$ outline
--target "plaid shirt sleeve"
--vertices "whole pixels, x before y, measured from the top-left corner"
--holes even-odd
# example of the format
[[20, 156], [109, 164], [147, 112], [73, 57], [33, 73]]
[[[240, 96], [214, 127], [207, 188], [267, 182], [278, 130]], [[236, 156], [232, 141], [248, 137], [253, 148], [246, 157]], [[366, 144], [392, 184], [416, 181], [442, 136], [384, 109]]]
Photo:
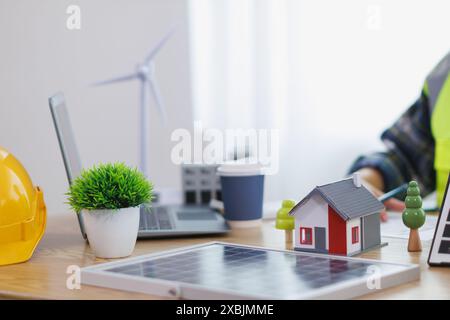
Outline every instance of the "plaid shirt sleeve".
[[385, 192], [413, 179], [418, 181], [424, 195], [431, 193], [435, 188], [434, 152], [435, 148], [435, 143], [431, 131], [431, 110], [426, 96], [423, 92], [421, 96], [390, 128], [383, 132], [381, 138], [385, 145], [387, 150], [384, 152], [379, 152], [364, 156], [360, 156], [352, 165], [350, 172], [353, 172], [365, 167], [371, 167], [376, 169], [381, 172], [385, 186]]

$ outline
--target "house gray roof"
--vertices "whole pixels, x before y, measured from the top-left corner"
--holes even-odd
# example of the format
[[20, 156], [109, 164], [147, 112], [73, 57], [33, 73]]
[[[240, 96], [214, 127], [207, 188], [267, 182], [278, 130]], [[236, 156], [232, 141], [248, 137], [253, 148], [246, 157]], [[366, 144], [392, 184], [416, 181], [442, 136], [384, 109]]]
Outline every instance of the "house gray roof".
[[383, 204], [374, 197], [370, 191], [363, 186], [357, 187], [354, 183], [352, 178], [316, 187], [290, 211], [290, 215], [295, 215], [296, 209], [300, 207], [315, 193], [319, 193], [330, 206], [346, 221], [351, 219], [369, 215], [381, 212], [384, 208]]

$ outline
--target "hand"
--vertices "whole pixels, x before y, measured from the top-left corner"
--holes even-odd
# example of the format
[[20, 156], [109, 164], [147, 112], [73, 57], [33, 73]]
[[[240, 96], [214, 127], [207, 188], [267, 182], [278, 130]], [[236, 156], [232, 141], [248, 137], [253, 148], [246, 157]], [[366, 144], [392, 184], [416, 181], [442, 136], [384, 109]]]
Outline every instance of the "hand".
[[[405, 208], [405, 206], [404, 202], [399, 200], [395, 198], [390, 198], [384, 202], [385, 210], [383, 210], [380, 214], [380, 218], [382, 222], [386, 222], [388, 219], [387, 210], [392, 211], [402, 212]], [[364, 182], [364, 186], [376, 197], [378, 198], [384, 194], [383, 192], [370, 184], [371, 183]]]
[[[361, 175], [364, 185], [374, 196], [378, 198], [383, 195], [384, 183], [383, 178], [381, 174], [378, 170], [371, 168], [364, 168], [358, 171]], [[384, 202], [385, 209], [380, 213], [380, 217], [381, 221], [386, 222], [388, 219], [387, 210], [394, 211], [402, 212], [405, 208], [404, 202], [394, 198], [390, 198]]]

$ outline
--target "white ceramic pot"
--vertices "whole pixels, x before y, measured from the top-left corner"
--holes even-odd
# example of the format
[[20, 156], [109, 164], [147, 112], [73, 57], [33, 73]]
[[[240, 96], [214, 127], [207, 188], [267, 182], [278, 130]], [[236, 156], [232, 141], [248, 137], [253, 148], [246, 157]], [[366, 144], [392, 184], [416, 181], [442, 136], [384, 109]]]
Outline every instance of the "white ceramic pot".
[[139, 206], [137, 207], [124, 208], [117, 210], [83, 210], [82, 213], [88, 239], [90, 245], [93, 250], [96, 257], [103, 258], [117, 258], [129, 256], [133, 252], [136, 242], [139, 226], [140, 210]]

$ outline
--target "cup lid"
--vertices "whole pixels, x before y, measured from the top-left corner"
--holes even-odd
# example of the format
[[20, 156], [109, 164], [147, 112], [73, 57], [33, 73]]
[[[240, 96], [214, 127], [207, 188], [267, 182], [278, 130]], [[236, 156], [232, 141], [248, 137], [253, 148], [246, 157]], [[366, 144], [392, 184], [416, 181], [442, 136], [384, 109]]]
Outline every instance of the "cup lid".
[[262, 165], [257, 162], [253, 161], [250, 159], [241, 159], [243, 160], [232, 161], [226, 162], [219, 166], [216, 173], [220, 176], [243, 176], [264, 175], [264, 169]]

